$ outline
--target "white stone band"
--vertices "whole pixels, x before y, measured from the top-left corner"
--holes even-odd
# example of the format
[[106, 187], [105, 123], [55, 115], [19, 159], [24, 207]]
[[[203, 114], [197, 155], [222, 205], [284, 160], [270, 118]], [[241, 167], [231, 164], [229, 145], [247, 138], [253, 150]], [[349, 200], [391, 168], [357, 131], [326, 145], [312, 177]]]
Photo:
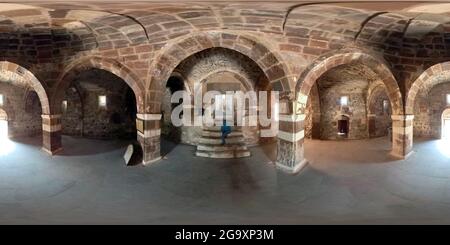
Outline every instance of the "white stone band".
[[412, 126], [403, 127], [395, 126], [391, 129], [393, 129], [393, 132], [391, 133], [396, 134], [405, 135], [409, 135], [413, 133], [413, 126], [411, 125]]
[[291, 115], [286, 115], [280, 114], [279, 117], [279, 121], [290, 122], [295, 122], [304, 121], [306, 117], [306, 115], [305, 114]]
[[43, 131], [50, 132], [54, 132], [61, 131], [62, 127], [62, 125], [61, 124], [53, 125], [49, 125], [43, 124], [42, 127]]
[[41, 117], [44, 119], [54, 119], [61, 118], [61, 114], [57, 114], [51, 115], [42, 114]]
[[394, 120], [412, 120], [414, 119], [414, 115], [391, 115], [391, 119]]
[[303, 130], [294, 134], [292, 133], [281, 131], [278, 132], [278, 138], [279, 138], [286, 141], [291, 142], [296, 142], [304, 138], [304, 130]]
[[137, 114], [137, 118], [143, 120], [147, 121], [148, 120], [160, 120], [162, 116], [162, 114]]
[[144, 133], [142, 133], [138, 131], [139, 136], [143, 137], [144, 138], [148, 138], [158, 136], [162, 135], [161, 134], [161, 129], [154, 129], [152, 130], [145, 130]]

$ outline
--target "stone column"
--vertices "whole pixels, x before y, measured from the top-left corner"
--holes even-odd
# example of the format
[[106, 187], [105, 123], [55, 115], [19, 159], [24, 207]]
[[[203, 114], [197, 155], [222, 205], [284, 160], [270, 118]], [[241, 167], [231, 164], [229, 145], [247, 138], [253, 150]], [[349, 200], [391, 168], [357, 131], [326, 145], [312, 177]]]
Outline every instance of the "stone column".
[[368, 130], [369, 138], [376, 136], [375, 134], [376, 132], [376, 114], [368, 114], [367, 117], [368, 126]]
[[304, 157], [304, 126], [305, 114], [297, 114], [286, 115], [280, 114], [279, 117], [278, 146], [277, 144], [277, 159], [276, 166], [282, 170], [291, 173], [296, 173], [300, 171], [307, 163], [307, 161]]
[[61, 117], [60, 113], [55, 115], [42, 115], [43, 139], [43, 145], [42, 149], [50, 155], [54, 155], [62, 150], [61, 129], [62, 131], [61, 121]]
[[137, 114], [136, 124], [137, 128], [137, 134], [138, 140], [142, 147], [143, 155], [143, 164], [148, 165], [161, 159], [160, 147], [161, 141], [160, 143], [161, 127], [160, 122], [162, 114]]
[[413, 121], [414, 115], [391, 115], [392, 121], [392, 150], [391, 155], [403, 159], [407, 158], [412, 152], [413, 140]]

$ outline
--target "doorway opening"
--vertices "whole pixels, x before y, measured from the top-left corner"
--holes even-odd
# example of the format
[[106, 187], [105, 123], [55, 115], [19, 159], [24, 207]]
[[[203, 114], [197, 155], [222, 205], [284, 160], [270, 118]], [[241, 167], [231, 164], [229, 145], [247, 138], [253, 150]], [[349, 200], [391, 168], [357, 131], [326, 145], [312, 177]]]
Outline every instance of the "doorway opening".
[[7, 115], [5, 111], [1, 109], [0, 110], [0, 142], [3, 142], [8, 139], [8, 128]]
[[13, 142], [10, 141], [8, 131], [8, 118], [6, 112], [0, 108], [0, 156], [6, 155], [13, 151], [15, 147], [13, 143]]
[[441, 128], [442, 134], [441, 138], [445, 140], [450, 140], [450, 108], [449, 108], [445, 110], [444, 111], [442, 114], [442, 124]]
[[343, 115], [342, 114], [338, 120], [337, 124], [338, 128], [338, 136], [342, 137], [343, 138], [347, 138], [349, 133], [349, 117]]

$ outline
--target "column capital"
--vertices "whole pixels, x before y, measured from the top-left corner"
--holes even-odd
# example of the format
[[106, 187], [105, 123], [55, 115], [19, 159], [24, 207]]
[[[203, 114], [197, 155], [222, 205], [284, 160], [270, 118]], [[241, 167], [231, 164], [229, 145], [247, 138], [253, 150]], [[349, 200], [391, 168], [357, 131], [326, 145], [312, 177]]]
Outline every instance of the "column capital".
[[162, 114], [137, 114], [137, 118], [141, 120], [147, 121], [152, 120], [161, 120]]

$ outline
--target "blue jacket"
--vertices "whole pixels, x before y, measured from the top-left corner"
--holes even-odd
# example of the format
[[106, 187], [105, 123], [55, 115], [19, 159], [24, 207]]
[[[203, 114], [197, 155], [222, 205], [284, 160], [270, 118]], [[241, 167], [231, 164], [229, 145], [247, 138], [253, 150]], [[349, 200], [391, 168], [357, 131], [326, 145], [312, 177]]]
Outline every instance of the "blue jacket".
[[221, 126], [221, 132], [224, 133], [230, 133], [231, 131], [231, 127], [227, 125], [226, 124], [225, 122], [224, 125]]

